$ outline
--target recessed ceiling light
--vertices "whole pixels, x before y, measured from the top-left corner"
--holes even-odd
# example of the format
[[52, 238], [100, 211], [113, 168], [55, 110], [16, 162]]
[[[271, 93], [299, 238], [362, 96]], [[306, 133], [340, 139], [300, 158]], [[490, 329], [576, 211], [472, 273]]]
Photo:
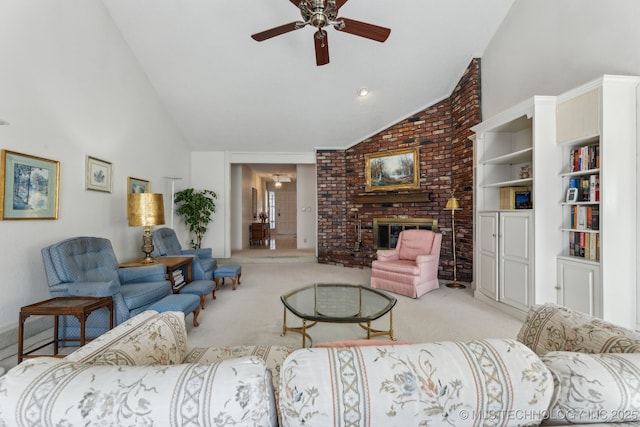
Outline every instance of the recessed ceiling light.
[[362, 87], [358, 89], [357, 94], [360, 97], [366, 97], [369, 93], [369, 92], [368, 88], [364, 87]]

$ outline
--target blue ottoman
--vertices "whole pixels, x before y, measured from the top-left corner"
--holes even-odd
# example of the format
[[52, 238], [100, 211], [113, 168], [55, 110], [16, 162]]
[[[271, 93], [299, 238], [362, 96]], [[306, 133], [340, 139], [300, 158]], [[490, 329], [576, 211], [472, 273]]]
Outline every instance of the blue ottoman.
[[200, 299], [197, 295], [191, 294], [174, 294], [163, 297], [164, 298], [154, 303], [146, 309], [160, 312], [173, 311], [182, 311], [186, 316], [193, 312], [193, 325], [197, 327], [199, 325], [197, 318], [200, 311]]
[[220, 288], [219, 287], [221, 281], [224, 286], [224, 278], [230, 278], [232, 282], [232, 289], [236, 291], [236, 281], [238, 285], [242, 283], [240, 282], [241, 274], [242, 269], [240, 265], [232, 264], [225, 264], [219, 266], [214, 272], [214, 280], [216, 284], [216, 289]]
[[216, 299], [215, 293], [216, 287], [216, 283], [212, 280], [195, 280], [187, 284], [180, 289], [180, 294], [192, 294], [197, 295], [200, 299], [200, 305], [202, 309], [205, 309], [205, 303], [207, 294], [212, 293], [212, 299]]

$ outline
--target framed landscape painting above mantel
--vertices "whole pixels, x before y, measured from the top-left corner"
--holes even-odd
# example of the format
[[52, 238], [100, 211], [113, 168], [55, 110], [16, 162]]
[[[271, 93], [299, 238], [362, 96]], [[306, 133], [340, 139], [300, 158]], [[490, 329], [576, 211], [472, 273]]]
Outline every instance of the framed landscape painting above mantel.
[[58, 219], [59, 171], [59, 162], [57, 161], [6, 150], [1, 151], [1, 177], [2, 187], [0, 191], [0, 215], [2, 220], [15, 219]]
[[419, 176], [419, 148], [409, 148], [389, 151], [381, 153], [369, 154], [365, 154], [365, 191], [384, 191], [406, 189], [420, 189]]

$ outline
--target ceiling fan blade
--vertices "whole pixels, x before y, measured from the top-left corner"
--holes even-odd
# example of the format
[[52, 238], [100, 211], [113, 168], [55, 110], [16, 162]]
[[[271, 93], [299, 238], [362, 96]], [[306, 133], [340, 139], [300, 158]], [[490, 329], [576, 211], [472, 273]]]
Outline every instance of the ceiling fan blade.
[[337, 30], [351, 34], [384, 43], [390, 34], [391, 30], [387, 28], [350, 19], [346, 18], [338, 18], [344, 22], [344, 28], [340, 29], [336, 27]]
[[278, 27], [272, 28], [268, 30], [254, 34], [251, 36], [254, 40], [259, 41], [263, 41], [279, 35], [281, 35], [294, 30], [298, 29], [296, 26], [296, 21], [291, 23], [285, 24]]
[[339, 9], [349, 0], [336, 0], [336, 4], [338, 10]]
[[302, 0], [290, 0], [290, 2], [294, 4], [297, 7], [299, 7], [299, 3], [300, 4]]
[[325, 65], [329, 63], [329, 58], [328, 41], [327, 32], [321, 29], [322, 37], [318, 37], [317, 31], [314, 36], [316, 59], [317, 66]]

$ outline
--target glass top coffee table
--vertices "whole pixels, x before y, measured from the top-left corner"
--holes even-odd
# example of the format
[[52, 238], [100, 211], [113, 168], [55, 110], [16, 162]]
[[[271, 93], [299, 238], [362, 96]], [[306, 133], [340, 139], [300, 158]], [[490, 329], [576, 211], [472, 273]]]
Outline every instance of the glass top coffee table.
[[[376, 336], [387, 335], [394, 341], [392, 309], [396, 303], [396, 298], [378, 290], [366, 286], [349, 284], [319, 283], [297, 289], [281, 296], [284, 307], [283, 331], [281, 336], [285, 336], [288, 331], [302, 334], [302, 348], [306, 347], [306, 338], [312, 346], [312, 339], [306, 330], [320, 322], [335, 323], [358, 323], [367, 333], [367, 339]], [[371, 328], [371, 322], [381, 317], [389, 312], [389, 330], [377, 330]], [[289, 327], [286, 320], [288, 310], [302, 320], [302, 327]]]

